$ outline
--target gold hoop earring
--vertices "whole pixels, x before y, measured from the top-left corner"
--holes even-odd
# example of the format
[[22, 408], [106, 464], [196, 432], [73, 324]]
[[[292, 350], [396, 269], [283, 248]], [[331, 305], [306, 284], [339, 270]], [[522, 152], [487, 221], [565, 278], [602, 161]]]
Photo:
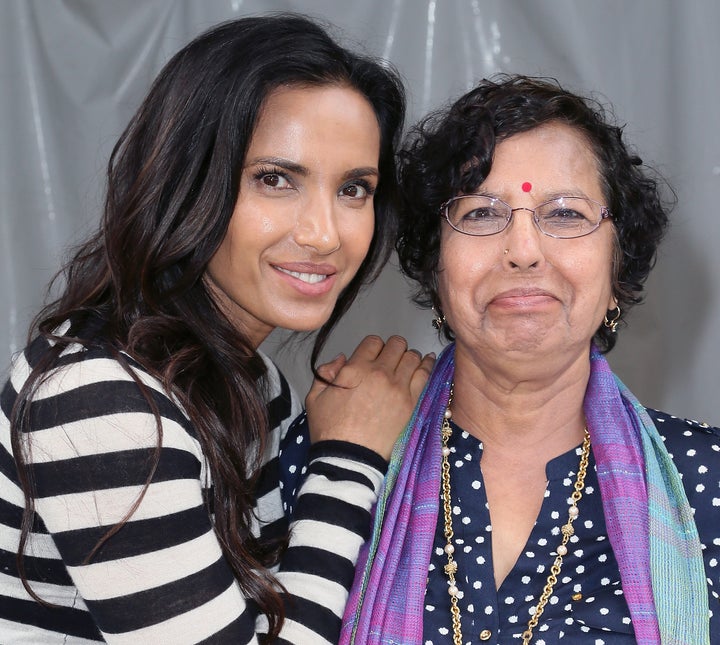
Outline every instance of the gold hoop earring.
[[445, 316], [437, 309], [433, 305], [432, 310], [434, 314], [434, 318], [432, 320], [432, 327], [439, 331], [445, 323]]
[[[616, 333], [619, 320], [621, 316], [621, 309], [617, 304], [614, 309], [608, 311], [605, 316], [603, 323], [606, 328], [610, 329], [611, 333]], [[608, 316], [609, 313], [612, 317], [610, 319]]]

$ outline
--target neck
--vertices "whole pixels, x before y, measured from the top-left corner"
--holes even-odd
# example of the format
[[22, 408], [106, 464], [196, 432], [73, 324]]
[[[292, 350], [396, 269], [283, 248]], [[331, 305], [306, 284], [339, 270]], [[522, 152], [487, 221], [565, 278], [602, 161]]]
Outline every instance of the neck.
[[536, 369], [537, 363], [513, 365], [481, 362], [477, 356], [469, 356], [458, 347], [456, 356], [453, 417], [457, 424], [483, 442], [485, 452], [506, 454], [520, 460], [531, 456], [535, 462], [544, 456], [546, 461], [576, 446], [582, 441], [585, 424], [583, 403], [590, 372], [590, 367], [587, 353], [552, 369], [544, 364]]

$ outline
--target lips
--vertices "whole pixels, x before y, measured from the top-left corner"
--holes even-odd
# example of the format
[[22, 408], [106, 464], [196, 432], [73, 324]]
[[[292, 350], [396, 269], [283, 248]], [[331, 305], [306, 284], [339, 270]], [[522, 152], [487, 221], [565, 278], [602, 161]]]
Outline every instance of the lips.
[[537, 306], [541, 306], [557, 299], [553, 294], [545, 290], [534, 288], [517, 288], [502, 292], [493, 297], [489, 304], [504, 307], [519, 307], [524, 308]]
[[318, 264], [306, 262], [293, 262], [295, 263], [272, 264], [273, 268], [278, 271], [293, 288], [304, 295], [313, 296], [318, 296], [326, 293], [331, 289], [335, 281], [333, 278], [337, 275], [337, 268], [330, 264]]
[[551, 293], [545, 290], [534, 288], [515, 288], [501, 293], [495, 296], [494, 299], [502, 298], [525, 297], [536, 297], [540, 296], [551, 297], [555, 297]]

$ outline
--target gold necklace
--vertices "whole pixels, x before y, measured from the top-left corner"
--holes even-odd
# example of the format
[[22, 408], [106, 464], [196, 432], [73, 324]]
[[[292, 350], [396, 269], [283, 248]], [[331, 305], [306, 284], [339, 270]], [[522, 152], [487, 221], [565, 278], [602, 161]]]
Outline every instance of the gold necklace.
[[[444, 518], [444, 534], [446, 541], [444, 551], [447, 557], [447, 564], [443, 567], [449, 582], [448, 592], [450, 596], [453, 637], [453, 645], [463, 645], [458, 598], [459, 592], [456, 581], [458, 566], [454, 556], [451, 498], [449, 457], [451, 452], [447, 444], [453, 432], [449, 422], [452, 417], [450, 406], [453, 396], [453, 386], [451, 386], [449, 401], [443, 419], [441, 431], [442, 448], [441, 477], [441, 490]], [[556, 550], [556, 557], [539, 600], [525, 630], [522, 634], [522, 645], [529, 645], [535, 628], [550, 598], [562, 566], [563, 558], [568, 553], [567, 544], [574, 531], [572, 524], [579, 514], [577, 504], [582, 496], [590, 451], [590, 437], [586, 426], [585, 430], [580, 461], [568, 512], [568, 522], [561, 527], [562, 539]]]

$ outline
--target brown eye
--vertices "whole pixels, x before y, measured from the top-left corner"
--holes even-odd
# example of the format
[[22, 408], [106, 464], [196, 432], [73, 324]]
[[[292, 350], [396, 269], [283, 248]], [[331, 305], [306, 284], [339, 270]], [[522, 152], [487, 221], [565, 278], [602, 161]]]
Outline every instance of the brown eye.
[[270, 187], [277, 187], [280, 183], [281, 179], [279, 175], [275, 174], [267, 174], [262, 177], [262, 182], [266, 185]]
[[284, 190], [292, 188], [292, 184], [289, 178], [282, 173], [270, 168], [260, 168], [253, 176], [254, 179], [260, 187], [270, 189], [271, 191], [280, 190]]
[[340, 193], [342, 196], [350, 199], [365, 199], [374, 193], [370, 186], [360, 182], [356, 182], [345, 185], [341, 188]]

